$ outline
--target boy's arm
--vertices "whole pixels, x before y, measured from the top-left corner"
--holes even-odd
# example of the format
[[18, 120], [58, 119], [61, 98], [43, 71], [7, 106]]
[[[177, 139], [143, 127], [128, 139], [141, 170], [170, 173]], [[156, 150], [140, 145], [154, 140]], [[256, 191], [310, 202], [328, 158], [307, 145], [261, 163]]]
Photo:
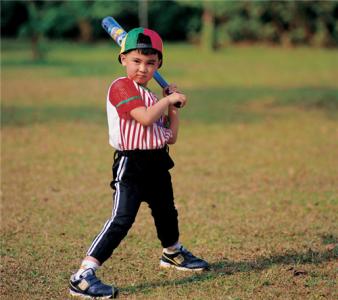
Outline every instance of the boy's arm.
[[178, 135], [179, 123], [179, 109], [172, 105], [170, 105], [169, 108], [169, 113], [170, 127], [169, 127], [172, 131], [172, 137], [169, 139], [168, 144], [175, 144], [177, 140]]
[[161, 99], [157, 103], [152, 106], [148, 107], [137, 107], [130, 111], [130, 115], [138, 122], [145, 126], [150, 126], [155, 122], [165, 113], [169, 106], [173, 105], [178, 102], [181, 102], [181, 108], [185, 105], [187, 100], [185, 95], [180, 93], [175, 92]]

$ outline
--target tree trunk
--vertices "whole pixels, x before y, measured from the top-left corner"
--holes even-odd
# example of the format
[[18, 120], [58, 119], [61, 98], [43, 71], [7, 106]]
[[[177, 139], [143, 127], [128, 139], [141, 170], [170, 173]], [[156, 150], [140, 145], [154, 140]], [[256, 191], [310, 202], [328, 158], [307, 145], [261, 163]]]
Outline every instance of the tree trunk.
[[33, 34], [31, 38], [32, 52], [34, 62], [35, 61], [39, 61], [45, 58], [45, 54], [43, 50], [42, 51], [41, 42], [41, 36], [38, 34]]
[[80, 30], [80, 41], [86, 42], [88, 43], [92, 41], [93, 39], [93, 31], [92, 26], [89, 20], [87, 19], [80, 19], [78, 22], [79, 32]]
[[139, 0], [138, 13], [139, 17], [139, 21], [140, 27], [148, 28], [148, 0]]
[[207, 51], [214, 51], [216, 48], [216, 36], [215, 19], [214, 14], [212, 10], [209, 6], [210, 3], [206, 2], [204, 6], [204, 9], [202, 19], [202, 24], [201, 43], [202, 49], [206, 50]]

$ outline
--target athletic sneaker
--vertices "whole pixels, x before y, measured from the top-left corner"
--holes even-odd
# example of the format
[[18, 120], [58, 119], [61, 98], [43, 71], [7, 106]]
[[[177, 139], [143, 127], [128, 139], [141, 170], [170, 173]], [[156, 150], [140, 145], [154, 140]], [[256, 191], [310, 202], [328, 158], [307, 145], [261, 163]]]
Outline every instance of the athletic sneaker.
[[94, 299], [107, 299], [116, 298], [118, 295], [118, 290], [114, 287], [104, 284], [97, 278], [93, 269], [88, 269], [81, 274], [79, 279], [75, 279], [75, 275], [71, 275], [69, 286], [69, 290], [71, 295], [85, 298]]
[[201, 271], [209, 269], [209, 264], [205, 261], [195, 256], [182, 246], [181, 246], [178, 252], [177, 252], [173, 254], [168, 254], [164, 252], [163, 251], [162, 256], [160, 260], [160, 267], [165, 268], [175, 268], [179, 270], [188, 271]]

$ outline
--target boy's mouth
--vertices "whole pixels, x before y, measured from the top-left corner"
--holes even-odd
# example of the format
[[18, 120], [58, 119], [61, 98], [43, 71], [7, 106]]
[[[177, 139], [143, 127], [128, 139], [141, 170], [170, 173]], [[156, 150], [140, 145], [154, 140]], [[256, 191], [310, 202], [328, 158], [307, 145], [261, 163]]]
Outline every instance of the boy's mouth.
[[146, 80], [147, 78], [147, 76], [143, 75], [136, 75], [136, 79], [141, 80]]

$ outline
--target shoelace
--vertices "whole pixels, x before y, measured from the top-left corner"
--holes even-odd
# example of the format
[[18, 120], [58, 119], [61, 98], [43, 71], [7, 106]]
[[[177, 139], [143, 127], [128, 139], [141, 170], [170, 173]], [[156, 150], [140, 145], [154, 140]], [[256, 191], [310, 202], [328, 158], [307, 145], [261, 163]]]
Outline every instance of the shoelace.
[[182, 246], [181, 245], [180, 251], [185, 255], [190, 257], [191, 258], [196, 258], [194, 255], [185, 248]]

